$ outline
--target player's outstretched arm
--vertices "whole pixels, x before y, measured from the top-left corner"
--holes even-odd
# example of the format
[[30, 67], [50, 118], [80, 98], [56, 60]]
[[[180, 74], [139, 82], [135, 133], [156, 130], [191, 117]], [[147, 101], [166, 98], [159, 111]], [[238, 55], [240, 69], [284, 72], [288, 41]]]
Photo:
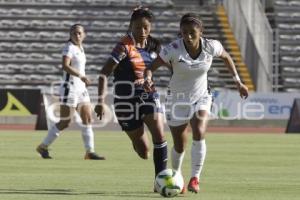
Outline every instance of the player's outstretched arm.
[[107, 90], [107, 77], [113, 72], [117, 65], [117, 63], [111, 58], [109, 58], [100, 72], [99, 78], [98, 81], [98, 102], [94, 109], [94, 110], [101, 121], [103, 114], [104, 116], [104, 102]]
[[235, 82], [238, 90], [240, 94], [241, 98], [247, 98], [249, 94], [248, 95], [248, 90], [247, 86], [243, 84], [238, 74], [234, 63], [231, 57], [228, 53], [227, 51], [223, 50], [223, 51], [220, 57], [224, 62], [226, 66], [229, 70], [232, 75]]

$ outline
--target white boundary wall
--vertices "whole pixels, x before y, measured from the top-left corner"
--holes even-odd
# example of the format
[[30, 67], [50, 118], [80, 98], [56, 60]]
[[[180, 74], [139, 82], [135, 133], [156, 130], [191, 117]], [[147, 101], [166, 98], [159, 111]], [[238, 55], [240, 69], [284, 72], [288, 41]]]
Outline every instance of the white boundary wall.
[[257, 91], [262, 92], [272, 91], [272, 55], [273, 49], [272, 45], [273, 41], [273, 33], [267, 18], [266, 18], [264, 10], [262, 5], [259, 0], [224, 0], [224, 6], [227, 12], [230, 24], [240, 47], [242, 55], [247, 65], [256, 86]]

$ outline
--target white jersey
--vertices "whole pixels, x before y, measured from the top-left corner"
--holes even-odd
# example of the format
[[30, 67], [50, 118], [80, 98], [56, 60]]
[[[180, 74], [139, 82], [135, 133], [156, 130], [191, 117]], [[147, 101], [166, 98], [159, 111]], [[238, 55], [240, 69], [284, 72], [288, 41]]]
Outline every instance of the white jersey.
[[217, 40], [213, 40], [201, 38], [202, 52], [196, 59], [192, 59], [185, 48], [184, 44], [183, 39], [179, 39], [172, 42], [167, 46], [163, 48], [159, 55], [162, 60], [167, 63], [171, 63], [173, 71], [173, 74], [169, 85], [173, 100], [177, 101], [188, 102], [193, 103], [197, 101], [202, 97], [208, 94], [208, 88], [207, 73], [210, 68], [212, 63], [213, 57], [219, 57], [223, 51], [223, 47], [221, 43]]
[[[85, 75], [85, 71], [86, 57], [84, 51], [84, 49], [79, 47], [75, 45], [71, 42], [68, 42], [64, 47], [62, 52], [63, 56], [66, 56], [70, 58], [71, 60], [71, 66], [78, 70], [81, 75]], [[65, 71], [63, 71], [63, 79], [65, 83], [72, 85], [74, 89], [82, 90], [85, 89], [85, 84], [84, 82], [80, 80], [80, 78], [69, 74]]]

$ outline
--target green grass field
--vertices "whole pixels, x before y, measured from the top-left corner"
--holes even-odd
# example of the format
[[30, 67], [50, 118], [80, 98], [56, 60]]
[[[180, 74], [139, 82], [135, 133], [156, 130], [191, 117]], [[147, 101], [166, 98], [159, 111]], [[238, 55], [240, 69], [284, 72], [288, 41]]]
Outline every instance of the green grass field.
[[[152, 157], [148, 160], [141, 160], [133, 151], [129, 140], [126, 135], [120, 132], [96, 132], [96, 150], [107, 157], [106, 161], [90, 161], [83, 160], [84, 152], [81, 137], [79, 131], [67, 131], [53, 144], [51, 154], [55, 158], [51, 160], [43, 160], [35, 153], [35, 149], [47, 132], [0, 131], [0, 200], [7, 200], [17, 199], [22, 200], [69, 200], [134, 199], [138, 200], [145, 199], [163, 199], [160, 195], [153, 192], [153, 170]], [[180, 199], [227, 200], [295, 200], [300, 198], [300, 135], [258, 134], [208, 134], [207, 139], [208, 153], [201, 181], [201, 190], [199, 194], [188, 193], [174, 198]], [[186, 183], [189, 179], [190, 169], [189, 168], [190, 156], [189, 148], [184, 161], [183, 172]], [[169, 150], [172, 143], [170, 134], [168, 134]]]

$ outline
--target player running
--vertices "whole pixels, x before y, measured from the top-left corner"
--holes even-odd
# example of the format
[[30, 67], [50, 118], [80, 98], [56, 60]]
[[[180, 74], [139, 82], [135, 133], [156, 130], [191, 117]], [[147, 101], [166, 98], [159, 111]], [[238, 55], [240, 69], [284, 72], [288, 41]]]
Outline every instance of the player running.
[[107, 89], [107, 77], [114, 71], [114, 110], [122, 130], [126, 132], [132, 143], [134, 149], [139, 156], [143, 159], [148, 159], [149, 155], [149, 144], [147, 135], [144, 129], [144, 124], [146, 124], [152, 136], [153, 148], [153, 156], [155, 168], [155, 175], [166, 168], [167, 164], [167, 144], [163, 129], [163, 118], [162, 109], [159, 102], [159, 94], [154, 89], [150, 92], [146, 92], [143, 87], [144, 77], [144, 72], [145, 68], [149, 67], [151, 63], [160, 51], [160, 42], [150, 35], [153, 18], [152, 12], [147, 8], [139, 7], [134, 9], [131, 18], [128, 32], [116, 45], [106, 63], [100, 72], [99, 81], [99, 97], [98, 104], [94, 109], [100, 119], [104, 113], [104, 96]]
[[151, 66], [145, 73], [145, 81], [144, 85], [146, 89], [150, 89], [152, 85], [152, 72], [162, 66], [167, 66], [173, 73], [169, 85], [170, 89], [167, 97], [166, 108], [166, 118], [172, 134], [174, 145], [171, 152], [172, 166], [174, 170], [181, 171], [181, 168], [188, 139], [187, 136], [188, 124], [189, 122], [192, 130], [193, 138], [191, 153], [191, 178], [188, 185], [188, 190], [197, 193], [199, 192], [199, 182], [200, 174], [202, 170], [207, 150], [205, 139], [205, 135], [212, 102], [212, 96], [208, 86], [207, 73], [211, 66], [213, 57], [220, 57], [224, 62], [231, 73], [242, 98], [247, 98], [248, 94], [248, 89], [241, 81], [236, 70], [233, 60], [230, 56], [224, 49], [220, 42], [216, 40], [207, 39], [202, 37], [203, 31], [203, 24], [196, 14], [189, 13], [182, 16], [180, 23], [180, 31], [182, 38], [176, 40], [170, 43], [167, 47], [162, 50]]

